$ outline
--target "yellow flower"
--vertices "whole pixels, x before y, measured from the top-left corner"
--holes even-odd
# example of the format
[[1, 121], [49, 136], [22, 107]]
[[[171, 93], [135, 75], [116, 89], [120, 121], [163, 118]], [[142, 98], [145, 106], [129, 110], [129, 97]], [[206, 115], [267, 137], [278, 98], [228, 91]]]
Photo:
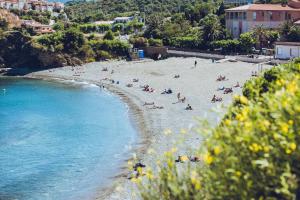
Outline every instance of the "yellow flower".
[[248, 99], [244, 96], [240, 96], [240, 102], [243, 104], [247, 104], [248, 103]]
[[286, 154], [291, 154], [293, 152], [289, 149], [286, 149]]
[[264, 120], [263, 123], [264, 126], [269, 127], [270, 126], [270, 122], [268, 120]]
[[256, 143], [252, 143], [249, 147], [250, 150], [254, 152], [259, 152], [257, 151], [261, 150], [261, 146]]
[[291, 93], [293, 93], [297, 91], [297, 85], [295, 81], [292, 81], [291, 83], [287, 85], [287, 90]]
[[151, 170], [149, 170], [151, 169], [147, 170], [146, 175], [146, 177], [150, 180], [154, 179], [153, 178], [153, 174]]
[[141, 179], [139, 178], [133, 178], [130, 180], [134, 183], [140, 183], [141, 181]]
[[295, 151], [297, 147], [298, 146], [294, 143], [290, 143], [289, 146], [292, 151]]
[[215, 155], [219, 155], [221, 152], [221, 148], [218, 146], [217, 145], [214, 149], [214, 153]]
[[194, 186], [196, 190], [202, 189], [201, 188], [201, 184], [199, 178], [199, 177], [196, 171], [192, 171], [191, 174], [191, 182]]
[[265, 153], [269, 153], [270, 149], [269, 146], [264, 146], [263, 149]]
[[237, 114], [236, 119], [239, 121], [244, 121], [245, 119], [243, 115], [239, 114]]
[[227, 119], [224, 121], [225, 125], [229, 126], [231, 124], [231, 120]]
[[180, 132], [182, 134], [187, 134], [187, 131], [185, 129], [181, 129]]
[[177, 148], [176, 147], [172, 147], [174, 148], [171, 148], [171, 153], [173, 153], [177, 152]]
[[238, 178], [239, 177], [241, 176], [241, 172], [240, 171], [236, 171], [235, 174]]
[[203, 158], [205, 163], [209, 165], [213, 162], [213, 157], [208, 153], [206, 154], [205, 154]]
[[273, 136], [274, 139], [277, 140], [281, 137], [280, 136], [278, 133], [274, 133]]
[[170, 135], [172, 133], [171, 129], [165, 129], [164, 132], [165, 135]]
[[293, 125], [293, 120], [289, 120], [288, 123], [289, 125]]
[[290, 126], [286, 123], [281, 123], [280, 128], [283, 133], [288, 133], [289, 127]]
[[251, 130], [252, 126], [253, 125], [249, 122], [245, 122], [245, 129], [249, 131]]

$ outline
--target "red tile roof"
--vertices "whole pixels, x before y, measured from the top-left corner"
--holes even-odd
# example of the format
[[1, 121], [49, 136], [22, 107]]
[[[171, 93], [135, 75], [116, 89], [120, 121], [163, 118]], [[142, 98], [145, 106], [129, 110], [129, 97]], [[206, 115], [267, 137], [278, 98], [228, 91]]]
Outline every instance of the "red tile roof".
[[294, 8], [287, 5], [284, 6], [280, 4], [249, 4], [251, 5], [246, 5], [233, 8], [229, 9], [226, 9], [226, 11], [300, 11], [300, 8]]

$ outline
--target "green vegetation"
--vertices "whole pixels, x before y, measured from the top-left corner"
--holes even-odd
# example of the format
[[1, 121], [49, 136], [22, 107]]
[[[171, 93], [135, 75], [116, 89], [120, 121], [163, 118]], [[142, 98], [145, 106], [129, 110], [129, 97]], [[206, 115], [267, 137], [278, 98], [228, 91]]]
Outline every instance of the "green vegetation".
[[51, 17], [51, 13], [47, 11], [43, 12], [34, 11], [34, 10], [27, 11], [23, 11], [14, 9], [15, 10], [11, 10], [11, 12], [17, 15], [22, 19], [27, 20], [34, 20], [43, 24], [49, 24]]
[[146, 171], [146, 176], [133, 179], [139, 185], [142, 198], [151, 200], [160, 199], [255, 199], [299, 199], [300, 166], [299, 162], [300, 154], [300, 76], [300, 63], [298, 59], [295, 62], [266, 71], [261, 77], [250, 80], [244, 86], [243, 95], [234, 97], [235, 101], [218, 127], [212, 129], [205, 126], [199, 127], [198, 131], [203, 134], [204, 139], [199, 152], [194, 153], [202, 159], [202, 163], [189, 164], [175, 163], [174, 148], [167, 153], [163, 164], [158, 164], [158, 172], [154, 173], [150, 170]]

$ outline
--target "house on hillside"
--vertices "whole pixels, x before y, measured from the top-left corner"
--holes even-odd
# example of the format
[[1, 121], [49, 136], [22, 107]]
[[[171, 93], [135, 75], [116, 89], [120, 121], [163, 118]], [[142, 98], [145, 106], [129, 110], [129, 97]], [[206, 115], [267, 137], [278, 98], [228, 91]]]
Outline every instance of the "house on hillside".
[[0, 8], [6, 9], [9, 10], [13, 9], [22, 10], [31, 10], [40, 11], [59, 12], [63, 11], [64, 7], [64, 4], [59, 2], [51, 3], [53, 2], [48, 2], [44, 0], [0, 0]]
[[225, 5], [234, 5], [239, 6], [241, 5], [252, 4], [256, 2], [256, 0], [225, 0], [223, 1]]
[[134, 17], [132, 16], [130, 17], [117, 17], [114, 19], [114, 23], [126, 23], [132, 21], [133, 21]]
[[55, 32], [50, 25], [45, 25], [40, 23], [33, 20], [22, 20], [22, 26], [28, 28], [32, 28], [33, 32], [38, 35], [45, 34], [47, 34]]
[[275, 45], [275, 58], [278, 59], [291, 59], [295, 58], [300, 57], [300, 42], [276, 42]]
[[257, 26], [263, 25], [266, 28], [277, 28], [285, 22], [290, 20], [294, 22], [300, 19], [300, 1], [289, 1], [288, 5], [278, 4], [253, 4], [241, 6], [225, 10], [226, 16], [226, 27], [233, 36], [234, 38], [238, 38], [240, 34], [246, 32], [250, 31]]

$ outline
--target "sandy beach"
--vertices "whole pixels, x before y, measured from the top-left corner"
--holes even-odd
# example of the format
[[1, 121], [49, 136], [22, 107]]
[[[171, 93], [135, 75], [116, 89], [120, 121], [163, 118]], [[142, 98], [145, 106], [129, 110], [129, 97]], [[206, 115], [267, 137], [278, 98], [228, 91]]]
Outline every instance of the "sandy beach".
[[[130, 114], [134, 123], [141, 134], [141, 141], [131, 150], [143, 163], [150, 166], [156, 163], [156, 161], [164, 152], [177, 145], [179, 155], [188, 155], [191, 149], [199, 147], [201, 141], [201, 137], [194, 129], [198, 123], [197, 119], [209, 121], [212, 125], [216, 125], [222, 117], [222, 115], [232, 100], [233, 94], [241, 94], [242, 87], [232, 87], [238, 82], [242, 86], [246, 80], [251, 79], [251, 71], [258, 71], [258, 66], [255, 64], [240, 62], [235, 62], [213, 63], [211, 59], [188, 58], [169, 58], [169, 59], [158, 61], [146, 60], [130, 62], [122, 61], [97, 62], [75, 67], [70, 66], [66, 67], [36, 72], [26, 75], [28, 77], [51, 79], [55, 78], [71, 80], [85, 81], [98, 84], [103, 84], [105, 88], [121, 97], [130, 108]], [[101, 190], [97, 199], [135, 199], [135, 192], [132, 191], [133, 187], [129, 180], [121, 176], [112, 183], [116, 187], [109, 187], [106, 191]], [[233, 93], [225, 94], [217, 89], [222, 86], [233, 88]], [[183, 143], [179, 144], [176, 143], [181, 134], [179, 133], [188, 131]], [[210, 103], [214, 94], [219, 97], [222, 97], [223, 101], [215, 103]], [[149, 88], [153, 88], [155, 92], [145, 92], [140, 86], [149, 85]], [[124, 158], [124, 166], [120, 166], [120, 174], [126, 173], [126, 158]], [[152, 103], [153, 101], [155, 105], [164, 109], [153, 109], [153, 105], [143, 106], [145, 102]], [[219, 75], [226, 76], [226, 80], [219, 82], [216, 80]], [[180, 92], [180, 98], [186, 98], [184, 103], [178, 102], [177, 95]], [[161, 94], [164, 90], [170, 88], [173, 94]], [[185, 109], [188, 104], [192, 106], [192, 110]], [[195, 60], [197, 60], [197, 66], [194, 67]], [[263, 69], [271, 66], [263, 65]], [[179, 75], [179, 78], [174, 78], [175, 75]], [[115, 80], [113, 84], [111, 80]]]

